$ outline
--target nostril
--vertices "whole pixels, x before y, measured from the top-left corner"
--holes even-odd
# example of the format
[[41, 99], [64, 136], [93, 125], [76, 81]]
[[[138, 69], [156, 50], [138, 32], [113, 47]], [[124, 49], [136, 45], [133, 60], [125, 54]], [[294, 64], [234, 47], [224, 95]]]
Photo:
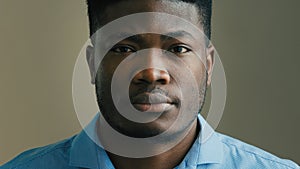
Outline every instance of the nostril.
[[167, 84], [167, 80], [165, 79], [158, 79], [157, 82], [163, 84]]
[[142, 78], [138, 79], [134, 81], [136, 84], [145, 84], [150, 83], [148, 81]]
[[151, 84], [155, 83], [164, 84], [162, 85], [168, 84], [170, 80], [170, 76], [169, 73], [163, 70], [162, 70], [151, 68], [147, 69], [146, 69], [138, 73], [133, 80], [136, 84], [142, 83], [145, 84]]

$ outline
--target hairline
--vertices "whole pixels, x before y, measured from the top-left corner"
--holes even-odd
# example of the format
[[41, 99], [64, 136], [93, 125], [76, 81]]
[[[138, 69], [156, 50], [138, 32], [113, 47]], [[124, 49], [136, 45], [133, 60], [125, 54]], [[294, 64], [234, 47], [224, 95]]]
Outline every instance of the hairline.
[[[93, 14], [89, 14], [89, 21], [90, 37], [98, 30], [102, 28], [106, 23], [108, 14], [106, 12], [106, 8], [111, 5], [118, 3], [117, 1], [114, 1], [110, 2], [100, 8], [99, 9], [97, 13], [98, 14], [95, 13], [94, 14], [92, 9], [91, 12], [89, 8], [89, 13], [92, 12], [92, 13]], [[198, 18], [198, 22], [200, 23], [202, 30], [203, 28], [204, 33], [210, 41], [211, 35], [211, 16], [212, 10], [210, 5], [210, 11], [209, 16], [202, 16], [207, 13], [200, 7], [200, 4], [196, 3], [199, 1], [192, 2], [188, 2], [184, 0], [169, 0], [167, 1], [176, 2], [183, 2], [188, 3], [195, 6], [197, 11]], [[157, 1], [163, 1], [161, 0], [154, 0]], [[91, 23], [91, 19], [92, 21], [94, 23]], [[205, 23], [208, 21], [210, 23]], [[103, 0], [105, 1], [107, 0]]]

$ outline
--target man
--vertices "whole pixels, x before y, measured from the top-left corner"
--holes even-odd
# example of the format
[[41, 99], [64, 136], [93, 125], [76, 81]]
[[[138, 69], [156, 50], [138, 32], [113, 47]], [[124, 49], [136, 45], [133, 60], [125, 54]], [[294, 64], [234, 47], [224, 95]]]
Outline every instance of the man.
[[[299, 168], [299, 166], [291, 161], [282, 159], [240, 141], [215, 132], [211, 134], [207, 140], [203, 141], [203, 135], [207, 130], [206, 123], [200, 115], [197, 119], [197, 114], [203, 105], [206, 88], [210, 85], [214, 60], [214, 49], [204, 36], [197, 36], [191, 31], [179, 29], [183, 24], [171, 27], [165, 22], [163, 13], [182, 18], [204, 32], [209, 39], [210, 36], [211, 0], [117, 0], [113, 1], [105, 0], [88, 0], [88, 7], [92, 45], [87, 47], [87, 59], [91, 74], [93, 84], [95, 84], [98, 102], [101, 113], [92, 121], [90, 126], [79, 134], [69, 139], [50, 145], [25, 152], [1, 167], [1, 169], [53, 168], [58, 169], [94, 168], [107, 169], [115, 168], [120, 169], [136, 169], [208, 168]], [[113, 45], [106, 53], [101, 62], [97, 61], [100, 49], [104, 42], [105, 31], [97, 34], [97, 31], [105, 25], [119, 18], [126, 16], [146, 12], [157, 12], [157, 15], [143, 15], [144, 23], [136, 27], [129, 27], [125, 25], [120, 29], [124, 32], [131, 28], [137, 28], [151, 27], [152, 33], [130, 34], [107, 46]], [[149, 147], [144, 147], [137, 144], [133, 147], [123, 140], [115, 140], [108, 131], [109, 126], [121, 134], [137, 140], [143, 140], [161, 135], [167, 131], [166, 135], [161, 139], [142, 142]], [[122, 86], [122, 77], [128, 77], [128, 90], [124, 91], [129, 94], [129, 103], [118, 108], [114, 99], [114, 90]], [[142, 114], [140, 119], [129, 120], [129, 116], [134, 113], [134, 110], [121, 112], [131, 105]], [[118, 91], [119, 103], [124, 103], [122, 91]], [[157, 27], [172, 33], [158, 34]], [[130, 64], [118, 71], [123, 62]], [[114, 88], [114, 79], [118, 82]], [[173, 123], [179, 124], [173, 128]], [[96, 136], [91, 136], [91, 133], [96, 133]], [[171, 16], [169, 22], [173, 21]], [[195, 87], [193, 81], [197, 82]]]

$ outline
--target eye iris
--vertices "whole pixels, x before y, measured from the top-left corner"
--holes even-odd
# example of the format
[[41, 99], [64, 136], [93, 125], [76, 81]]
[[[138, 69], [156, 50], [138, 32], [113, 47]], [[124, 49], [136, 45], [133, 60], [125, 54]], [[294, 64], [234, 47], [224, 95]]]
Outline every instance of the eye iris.
[[179, 52], [179, 53], [183, 51], [183, 47], [177, 47], [177, 52]]
[[130, 49], [127, 47], [121, 47], [120, 50], [122, 52], [130, 52]]
[[184, 47], [180, 46], [178, 46], [174, 48], [173, 51], [177, 53], [185, 53], [187, 51]]

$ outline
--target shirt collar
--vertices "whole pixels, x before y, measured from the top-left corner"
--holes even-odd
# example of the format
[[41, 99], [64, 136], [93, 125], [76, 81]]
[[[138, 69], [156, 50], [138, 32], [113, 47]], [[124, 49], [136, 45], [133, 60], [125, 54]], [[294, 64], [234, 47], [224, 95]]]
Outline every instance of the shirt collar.
[[[221, 163], [223, 158], [223, 146], [217, 134], [211, 127], [203, 118], [199, 113], [198, 119], [201, 125], [201, 129], [198, 137], [190, 150], [186, 156], [184, 160], [188, 165], [193, 165], [197, 164], [198, 165], [214, 163]], [[69, 165], [86, 168], [99, 168], [98, 160], [97, 155], [100, 149], [92, 139], [98, 138], [94, 135], [90, 135], [91, 133], [95, 134], [95, 127], [96, 121], [99, 117], [99, 112], [87, 127], [83, 130], [81, 132], [78, 136], [74, 138], [70, 152], [70, 160]]]
[[199, 124], [200, 122], [201, 129], [197, 139], [196, 140], [181, 164], [180, 163], [179, 168], [187, 168], [185, 167], [180, 167], [184, 165], [190, 166], [193, 166], [206, 164], [221, 163], [223, 158], [223, 146], [217, 134], [211, 127], [203, 118], [199, 113], [198, 120]]
[[200, 133], [198, 138], [195, 143], [199, 146], [198, 153], [197, 164], [219, 163], [221, 163], [223, 158], [223, 145], [217, 134], [211, 127], [203, 118], [199, 113], [198, 120], [200, 121], [201, 127]]
[[70, 151], [70, 160], [69, 165], [79, 167], [93, 169], [93, 168], [97, 169], [99, 165], [98, 163], [97, 154], [99, 150], [99, 148], [97, 144], [92, 139], [97, 138], [90, 134], [95, 134], [94, 130], [95, 128], [96, 120], [98, 119], [99, 115], [97, 114], [89, 124], [74, 138]]

